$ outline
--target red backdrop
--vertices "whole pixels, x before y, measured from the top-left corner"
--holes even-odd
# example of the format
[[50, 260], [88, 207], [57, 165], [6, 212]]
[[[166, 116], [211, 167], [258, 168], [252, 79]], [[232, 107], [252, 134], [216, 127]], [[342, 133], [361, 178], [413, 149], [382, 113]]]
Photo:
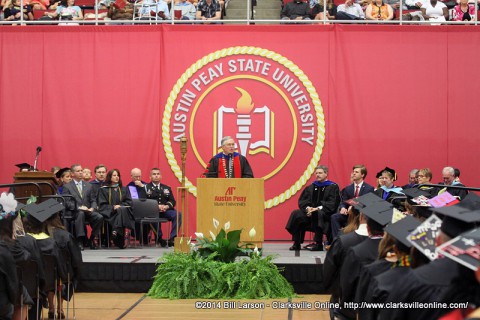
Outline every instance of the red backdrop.
[[[154, 166], [161, 167], [165, 183], [175, 187], [179, 185], [168, 163], [162, 139], [162, 123], [167, 97], [182, 74], [199, 59], [223, 48], [242, 46], [260, 47], [282, 55], [297, 65], [310, 80], [320, 98], [325, 118], [325, 142], [319, 163], [329, 165], [330, 179], [344, 186], [348, 183], [352, 164], [364, 163], [370, 171], [367, 182], [374, 184], [374, 173], [387, 165], [398, 170], [400, 185], [405, 184], [410, 168], [431, 167], [435, 182], [441, 181], [441, 168], [450, 165], [460, 168], [465, 185], [477, 186], [477, 165], [479, 141], [477, 94], [480, 90], [477, 74], [480, 66], [477, 56], [480, 48], [480, 31], [474, 26], [369, 26], [337, 25], [330, 26], [94, 26], [75, 27], [41, 26], [0, 28], [0, 182], [9, 183], [16, 169], [13, 164], [33, 161], [36, 146], [43, 146], [37, 167], [47, 170], [53, 165], [68, 166], [76, 162], [91, 168], [100, 163], [121, 169], [124, 182], [129, 182], [129, 172], [132, 167], [142, 168], [144, 180], [148, 180], [148, 169]], [[284, 202], [265, 211], [266, 239], [289, 239], [284, 226], [291, 210], [296, 207], [298, 193]], [[188, 169], [199, 165], [190, 150], [187, 156], [187, 172], [193, 182], [200, 172]], [[281, 182], [289, 186], [298, 178], [280, 170]], [[195, 198], [190, 196], [191, 212], [190, 230], [195, 231]], [[266, 172], [267, 163], [251, 163], [256, 172]], [[305, 164], [292, 161], [288, 170], [304, 170]], [[276, 139], [279, 144], [290, 139], [280, 134]], [[275, 119], [277, 126], [282, 125], [282, 119]], [[200, 142], [203, 136], [194, 136]]]

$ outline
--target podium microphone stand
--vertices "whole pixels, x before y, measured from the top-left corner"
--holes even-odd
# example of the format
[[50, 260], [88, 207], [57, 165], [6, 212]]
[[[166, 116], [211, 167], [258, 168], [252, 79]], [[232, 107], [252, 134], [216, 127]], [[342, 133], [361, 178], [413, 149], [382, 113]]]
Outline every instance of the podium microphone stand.
[[190, 251], [190, 248], [188, 243], [189, 237], [189, 232], [188, 228], [189, 222], [188, 192], [188, 188], [185, 187], [185, 169], [186, 163], [187, 143], [187, 139], [185, 136], [180, 139], [181, 164], [182, 163], [181, 169], [182, 171], [181, 187], [177, 187], [177, 198], [179, 201], [177, 208], [180, 208], [183, 217], [181, 226], [179, 228], [179, 216], [177, 213], [177, 236], [174, 243], [174, 252], [184, 252], [186, 253]]

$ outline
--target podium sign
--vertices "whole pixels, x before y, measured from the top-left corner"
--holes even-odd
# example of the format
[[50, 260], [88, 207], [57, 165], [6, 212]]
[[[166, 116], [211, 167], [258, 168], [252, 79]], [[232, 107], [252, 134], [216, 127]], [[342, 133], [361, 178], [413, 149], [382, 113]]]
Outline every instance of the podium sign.
[[[215, 230], [213, 224], [213, 217], [220, 222], [219, 228], [223, 227], [226, 222], [230, 221], [230, 228], [227, 232], [232, 230], [243, 229], [241, 235], [241, 241], [254, 243], [260, 246], [264, 239], [264, 180], [256, 178], [233, 179], [211, 178], [198, 178], [197, 183], [197, 232], [202, 232], [206, 237], [210, 236], [209, 230], [216, 234], [219, 230]], [[253, 239], [249, 237], [249, 232], [253, 226], [256, 231], [256, 235]]]

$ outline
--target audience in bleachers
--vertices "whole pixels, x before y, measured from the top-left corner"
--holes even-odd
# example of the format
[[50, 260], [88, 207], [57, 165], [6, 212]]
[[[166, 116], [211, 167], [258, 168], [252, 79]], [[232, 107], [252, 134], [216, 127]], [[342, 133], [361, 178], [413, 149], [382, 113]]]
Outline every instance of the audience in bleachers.
[[20, 0], [7, 0], [4, 4], [3, 6], [4, 10], [4, 20], [9, 21], [17, 21], [21, 20], [22, 12], [23, 14], [23, 20], [33, 20], [33, 15], [32, 8], [29, 4], [24, 4], [23, 9], [21, 6]]
[[179, 2], [175, 1], [175, 3], [172, 9], [171, 16], [176, 20], [195, 20], [195, 16], [197, 11], [197, 9], [194, 4], [193, 4], [186, 0], [180, 0]]
[[281, 20], [310, 20], [310, 8], [309, 4], [301, 0], [293, 0], [295, 1], [288, 2], [283, 8], [281, 14]]
[[435, 22], [443, 22], [447, 20], [448, 20], [449, 15], [447, 6], [442, 2], [437, 0], [429, 0], [431, 1], [427, 1], [422, 5], [421, 9], [423, 18], [430, 21]]
[[[329, 0], [325, 1], [326, 3], [326, 10], [324, 10], [324, 1], [322, 0], [311, 0], [309, 1], [310, 11], [310, 18], [316, 20], [334, 20], [337, 12], [337, 6], [334, 2], [333, 0]], [[324, 15], [325, 12], [325, 17]]]
[[[27, 22], [33, 20], [133, 20], [188, 20], [201, 20], [205, 23], [220, 23], [212, 20], [222, 20], [225, 13], [225, 1], [217, 0], [93, 0], [85, 0], [79, 5], [75, 5], [75, 0], [24, 0], [24, 9], [20, 10], [20, 0], [1, 0], [0, 11], [0, 20], [15, 22], [23, 19]], [[435, 24], [439, 24], [450, 19], [454, 21], [476, 21], [475, 5], [469, 0], [382, 0], [347, 0], [339, 5], [339, 0], [283, 0], [280, 20], [364, 20], [383, 21], [390, 20], [421, 21], [428, 20]], [[404, 13], [400, 16], [400, 5]], [[448, 8], [452, 8], [449, 13]]]
[[134, 8], [132, 3], [126, 0], [118, 0], [114, 2], [109, 7], [109, 17], [113, 20], [130, 20], [133, 18], [133, 14]]
[[59, 20], [83, 20], [83, 14], [82, 9], [78, 6], [75, 5], [75, 0], [62, 0], [60, 4], [57, 8], [55, 12], [51, 13], [49, 12], [45, 12], [45, 16], [49, 17], [54, 19], [59, 18]]
[[365, 11], [365, 15], [367, 20], [373, 20], [382, 21], [393, 20], [394, 15], [393, 10], [393, 8], [382, 0], [373, 0], [367, 7]]
[[[168, 6], [166, 2], [162, 0], [154, 1], [156, 0], [144, 0], [142, 1], [136, 1], [134, 6], [134, 15], [141, 20], [151, 20], [152, 17], [158, 20], [170, 20], [170, 15]], [[135, 13], [135, 10], [137, 10], [137, 13]]]
[[365, 14], [362, 8], [359, 3], [354, 3], [353, 0], [346, 0], [344, 4], [340, 4], [337, 8], [337, 12], [336, 19], [339, 20], [362, 20], [365, 18]]
[[220, 3], [216, 0], [200, 0], [202, 1], [198, 2], [196, 16], [196, 20], [201, 20], [206, 22], [204, 23], [209, 23], [209, 21], [220, 20], [221, 18], [221, 7]]
[[460, 3], [453, 8], [452, 13], [452, 21], [475, 21], [476, 19], [475, 6], [471, 4], [468, 3], [468, 0], [460, 0]]

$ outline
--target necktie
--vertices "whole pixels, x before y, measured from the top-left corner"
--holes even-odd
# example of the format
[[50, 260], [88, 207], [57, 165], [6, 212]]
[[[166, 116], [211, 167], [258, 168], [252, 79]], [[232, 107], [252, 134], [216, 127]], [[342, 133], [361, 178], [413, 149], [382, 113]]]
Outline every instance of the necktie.
[[359, 194], [359, 185], [356, 185], [354, 196], [356, 198], [358, 198]]
[[80, 196], [81, 198], [82, 196], [82, 188], [81, 183], [77, 183], [77, 188], [79, 192]]

